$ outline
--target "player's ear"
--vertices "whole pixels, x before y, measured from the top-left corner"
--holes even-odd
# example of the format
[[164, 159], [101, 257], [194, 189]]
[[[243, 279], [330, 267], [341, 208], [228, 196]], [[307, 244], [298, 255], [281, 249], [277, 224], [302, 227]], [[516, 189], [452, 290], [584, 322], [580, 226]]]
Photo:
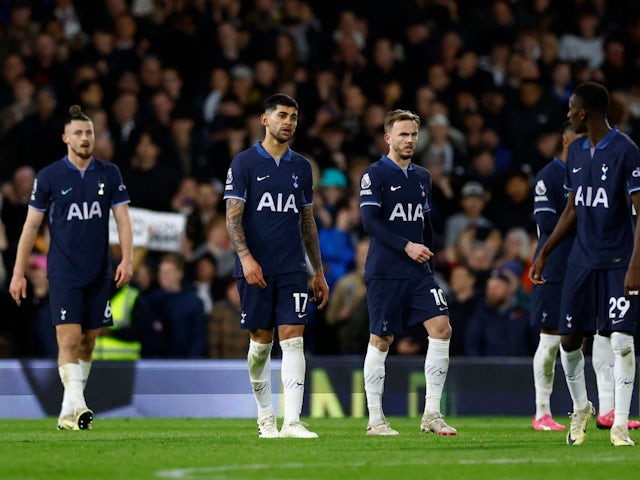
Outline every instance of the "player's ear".
[[268, 124], [268, 119], [267, 115], [263, 113], [262, 115], [261, 113], [261, 122], [263, 126], [267, 126]]

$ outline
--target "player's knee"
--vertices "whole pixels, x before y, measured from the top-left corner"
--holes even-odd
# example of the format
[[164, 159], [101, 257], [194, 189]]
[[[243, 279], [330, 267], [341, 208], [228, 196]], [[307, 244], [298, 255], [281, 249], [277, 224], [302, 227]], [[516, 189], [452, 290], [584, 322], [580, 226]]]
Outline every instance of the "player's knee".
[[611, 345], [615, 355], [623, 356], [623, 357], [633, 353], [634, 349], [634, 341], [633, 336], [626, 333], [620, 332], [613, 332], [611, 335]]
[[427, 322], [427, 330], [429, 337], [442, 340], [447, 340], [451, 338], [452, 334], [452, 329], [448, 321], [444, 322], [438, 322], [432, 321], [433, 323]]

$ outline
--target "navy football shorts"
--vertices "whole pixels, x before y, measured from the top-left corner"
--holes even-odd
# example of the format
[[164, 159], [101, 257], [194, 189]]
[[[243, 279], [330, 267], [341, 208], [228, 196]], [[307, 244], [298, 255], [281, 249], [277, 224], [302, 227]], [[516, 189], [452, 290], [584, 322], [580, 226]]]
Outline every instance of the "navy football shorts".
[[562, 287], [562, 283], [547, 283], [539, 285], [534, 285], [531, 294], [531, 310], [530, 323], [532, 326], [547, 330], [557, 330], [559, 322], [561, 305]]
[[437, 283], [433, 274], [429, 273], [421, 277], [408, 279], [370, 279], [366, 282], [367, 286], [367, 303], [369, 311], [369, 326], [370, 332], [379, 336], [384, 336], [401, 334], [409, 327], [423, 322], [434, 317], [449, 314], [445, 295]]
[[62, 280], [49, 280], [49, 293], [52, 322], [54, 326], [64, 324], [80, 324], [83, 330], [96, 329], [113, 325], [113, 321], [110, 304], [112, 279], [109, 274], [85, 286], [73, 286]]
[[638, 300], [630, 301], [624, 297], [624, 280], [626, 273], [626, 268], [612, 269], [592, 269], [568, 264], [563, 288], [559, 329], [559, 334], [581, 333], [589, 335], [598, 332], [634, 332], [638, 309]]
[[256, 286], [250, 286], [244, 277], [236, 279], [240, 296], [242, 309], [240, 324], [241, 328], [253, 330], [259, 329], [272, 330], [278, 325], [297, 324], [305, 324], [308, 313], [307, 307], [313, 295], [309, 292], [308, 275], [305, 271], [265, 277], [267, 285], [264, 289]]

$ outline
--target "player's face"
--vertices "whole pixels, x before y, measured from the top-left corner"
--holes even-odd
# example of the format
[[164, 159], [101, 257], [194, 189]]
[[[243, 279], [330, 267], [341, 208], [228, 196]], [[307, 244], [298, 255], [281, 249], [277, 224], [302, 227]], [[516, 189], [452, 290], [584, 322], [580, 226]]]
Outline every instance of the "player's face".
[[418, 126], [413, 120], [402, 120], [394, 123], [389, 133], [385, 134], [385, 140], [389, 146], [391, 155], [403, 160], [411, 160], [414, 153], [418, 137]]
[[297, 126], [298, 118], [297, 108], [278, 105], [274, 111], [263, 114], [262, 119], [263, 125], [267, 127], [267, 133], [280, 143], [286, 143], [290, 141], [294, 134]]
[[587, 130], [585, 119], [586, 117], [586, 112], [582, 105], [582, 100], [574, 95], [571, 95], [569, 102], [569, 110], [567, 114], [567, 118], [568, 118], [572, 128], [576, 134], [585, 133]]
[[89, 121], [73, 120], [70, 124], [65, 127], [65, 131], [63, 135], [63, 141], [67, 144], [69, 149], [77, 156], [85, 160], [91, 158], [94, 149], [95, 141], [93, 124]]

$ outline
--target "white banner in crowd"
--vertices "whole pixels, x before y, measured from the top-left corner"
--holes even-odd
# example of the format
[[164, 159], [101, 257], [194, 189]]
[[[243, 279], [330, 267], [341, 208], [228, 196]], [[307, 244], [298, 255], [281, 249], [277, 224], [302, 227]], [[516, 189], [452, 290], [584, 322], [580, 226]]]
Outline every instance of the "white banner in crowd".
[[[130, 207], [129, 209], [133, 233], [133, 244], [137, 247], [145, 247], [151, 250], [160, 251], [179, 251], [180, 247], [181, 237], [185, 233], [186, 217], [184, 214], [171, 212], [158, 212], [140, 208]], [[112, 211], [110, 215], [109, 232], [110, 244], [119, 244], [117, 229], [115, 220]]]

